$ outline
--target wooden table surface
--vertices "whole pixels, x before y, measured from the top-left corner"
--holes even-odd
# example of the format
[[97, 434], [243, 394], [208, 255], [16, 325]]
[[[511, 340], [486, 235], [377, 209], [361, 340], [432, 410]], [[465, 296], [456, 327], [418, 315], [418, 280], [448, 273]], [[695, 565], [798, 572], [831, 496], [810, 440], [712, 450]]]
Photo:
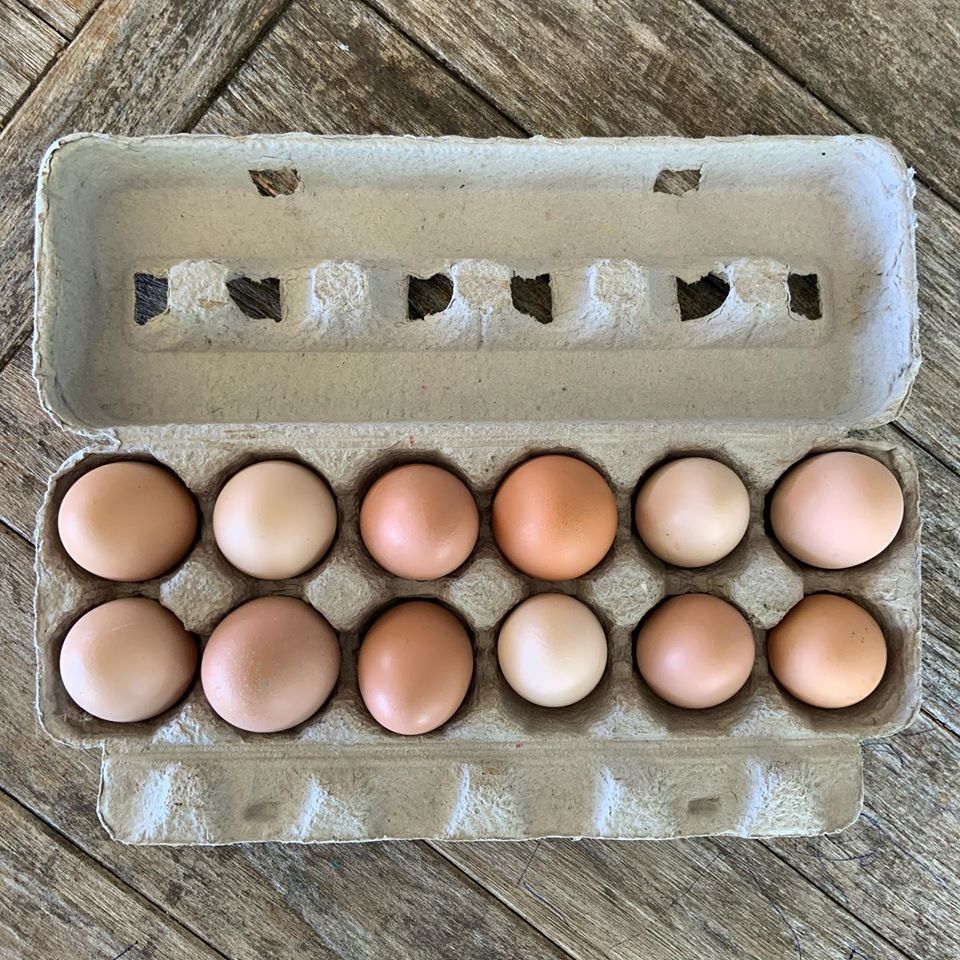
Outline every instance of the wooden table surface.
[[[432, 0], [0, 0], [0, 560], [4, 568], [0, 597], [0, 952], [3, 958], [402, 957], [818, 958], [947, 960], [960, 955], [958, 790], [960, 782], [958, 579], [960, 478], [960, 327], [960, 2], [956, 0], [648, 0], [549, 0], [523, 4]], [[835, 837], [765, 841], [710, 839], [663, 842], [381, 843], [365, 845], [136, 848], [108, 841], [95, 817], [99, 756], [59, 747], [42, 734], [35, 719], [31, 635], [33, 523], [47, 474], [79, 445], [40, 413], [30, 375], [31, 259], [34, 177], [41, 152], [54, 137], [79, 129], [118, 133], [287, 131], [532, 136], [868, 132], [891, 138], [916, 170], [924, 366], [908, 406], [890, 432], [913, 451], [921, 471], [924, 530], [925, 706], [912, 728], [891, 740], [865, 744], [865, 810], [855, 826]]]

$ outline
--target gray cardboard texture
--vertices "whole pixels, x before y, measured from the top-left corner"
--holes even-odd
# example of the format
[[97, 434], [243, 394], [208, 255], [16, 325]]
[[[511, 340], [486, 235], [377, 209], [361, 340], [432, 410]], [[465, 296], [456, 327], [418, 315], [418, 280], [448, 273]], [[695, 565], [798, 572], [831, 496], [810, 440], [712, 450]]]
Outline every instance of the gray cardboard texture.
[[[54, 145], [44, 159], [38, 198], [36, 373], [43, 403], [60, 423], [90, 435], [92, 444], [54, 475], [38, 521], [37, 595], [38, 709], [43, 726], [59, 741], [104, 749], [100, 814], [111, 835], [129, 842], [176, 843], [438, 837], [781, 835], [837, 830], [856, 817], [861, 802], [860, 739], [891, 734], [909, 723], [919, 706], [919, 519], [916, 472], [908, 453], [892, 444], [848, 439], [849, 429], [886, 422], [903, 404], [919, 364], [911, 177], [890, 146], [866, 137], [534, 141], [290, 136], [114, 138], [86, 134]], [[270, 592], [304, 597], [340, 633], [343, 666], [336, 690], [318, 715], [292, 731], [266, 737], [241, 733], [212, 714], [197, 683], [182, 703], [155, 720], [120, 727], [84, 715], [66, 696], [56, 666], [64, 633], [85, 609], [116, 596], [143, 594], [160, 599], [202, 638], [236, 604]], [[114, 584], [89, 576], [65, 556], [56, 534], [56, 511], [66, 489], [81, 473], [116, 455], [156, 459], [174, 469], [197, 496], [203, 516], [201, 539], [177, 570], [147, 584]], [[494, 488], [507, 470], [532, 452], [572, 451], [600, 468], [616, 492], [621, 519], [614, 549], [598, 567], [576, 581], [546, 585], [513, 571], [492, 542], [487, 514]], [[810, 451], [861, 448], [891, 467], [905, 491], [906, 519], [894, 543], [877, 559], [849, 571], [819, 571], [797, 565], [765, 532], [764, 499], [785, 470]], [[459, 612], [474, 636], [477, 669], [467, 700], [449, 723], [425, 737], [401, 738], [376, 726], [355, 688], [356, 652], [365, 627], [383, 604], [403, 596], [436, 596]], [[217, 552], [209, 525], [216, 492], [241, 465], [277, 454], [307, 462], [329, 481], [341, 510], [337, 541], [317, 568], [294, 580], [267, 584], [239, 574]], [[410, 460], [445, 463], [475, 490], [484, 519], [477, 551], [456, 574], [426, 584], [390, 578], [364, 553], [357, 530], [358, 499], [380, 471]], [[656, 699], [632, 668], [636, 623], [665, 596], [689, 591], [713, 592], [740, 607], [754, 629], [758, 649], [752, 677], [736, 697], [709, 711], [684, 711]], [[867, 605], [885, 630], [891, 660], [879, 689], [862, 703], [842, 711], [815, 710], [787, 697], [768, 675], [764, 635], [805, 592], [841, 592]], [[688, 451], [712, 455], [736, 468], [751, 492], [751, 526], [743, 543], [725, 560], [701, 570], [679, 570], [652, 557], [633, 532], [631, 502], [640, 478], [660, 460]], [[546, 590], [568, 591], [590, 604], [608, 630], [610, 662], [599, 687], [579, 704], [553, 711], [524, 703], [508, 688], [495, 663], [497, 625], [521, 598]], [[281, 320], [245, 317], [226, 284], [240, 276], [279, 278]], [[711, 273], [730, 286], [721, 308], [700, 319], [681, 320], [676, 286]], [[407, 278], [449, 274], [454, 292], [449, 307], [417, 320], [407, 318]], [[550, 276], [554, 320], [544, 325], [513, 305], [511, 278]], [[135, 273], [167, 278], [168, 308], [140, 325], [133, 319]], [[791, 310], [790, 274], [817, 274], [820, 317]], [[296, 169], [290, 195], [263, 196], [251, 171]], [[662, 170], [699, 170], [697, 188], [676, 195], [653, 189]]]

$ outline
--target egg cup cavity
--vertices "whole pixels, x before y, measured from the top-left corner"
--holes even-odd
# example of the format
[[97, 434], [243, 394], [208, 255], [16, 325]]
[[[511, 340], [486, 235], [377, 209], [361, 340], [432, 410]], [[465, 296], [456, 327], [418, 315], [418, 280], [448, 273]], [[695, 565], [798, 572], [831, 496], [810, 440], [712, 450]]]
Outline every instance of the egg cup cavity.
[[[800, 739], [873, 736], [900, 727], [918, 702], [912, 611], [888, 603], [916, 573], [916, 476], [907, 457], [887, 441], [859, 440], [837, 448], [862, 450], [893, 468], [905, 492], [905, 520], [899, 536], [881, 556], [850, 571], [822, 571], [796, 564], [763, 530], [765, 495], [791, 465], [811, 452], [835, 448], [805, 443], [802, 437], [730, 434], [718, 442], [684, 441], [684, 431], [670, 425], [586, 430], [572, 438], [568, 428], [436, 425], [419, 429], [412, 442], [406, 430], [367, 428], [349, 439], [314, 427], [287, 436], [265, 429], [215, 439], [200, 426], [161, 444], [125, 444], [124, 458], [188, 464], [201, 513], [200, 539], [184, 562], [167, 576], [142, 584], [117, 584], [79, 573], [47, 532], [56, 521], [58, 478], [40, 517], [40, 711], [54, 737], [85, 745], [161, 742], [182, 745], [274, 742], [283, 749], [361, 744], [389, 745], [404, 739], [381, 728], [363, 706], [356, 680], [356, 654], [367, 627], [381, 611], [405, 599], [424, 598], [445, 605], [465, 624], [475, 650], [475, 668], [466, 697], [454, 715], [438, 729], [414, 738], [425, 743], [590, 743], [631, 740]], [[55, 660], [64, 632], [84, 610], [107, 599], [138, 594], [156, 597], [204, 640], [226, 614], [251, 598], [279, 594], [301, 598], [318, 610], [339, 633], [342, 665], [336, 687], [318, 713], [292, 730], [270, 735], [242, 733], [212, 714], [197, 689], [164, 717], [134, 725], [93, 722], [65, 703]], [[714, 593], [743, 611], [757, 636], [780, 620], [804, 592], [841, 592], [876, 612], [890, 643], [890, 667], [878, 690], [862, 704], [836, 713], [808, 708], [787, 697], [769, 675], [762, 644], [747, 684], [726, 703], [700, 711], [679, 709], [657, 698], [639, 676], [634, 663], [635, 628], [666, 596], [688, 592]], [[513, 467], [547, 452], [571, 455], [598, 469], [614, 492], [619, 517], [613, 546], [596, 567], [577, 579], [558, 582], [532, 579], [510, 566], [493, 541], [489, 512], [495, 490]], [[306, 466], [327, 481], [337, 504], [339, 530], [319, 566], [286, 581], [259, 581], [233, 568], [214, 544], [211, 517], [216, 496], [229, 477], [251, 463], [284, 458]], [[384, 472], [403, 463], [432, 463], [454, 472], [472, 491], [480, 510], [480, 532], [472, 555], [458, 571], [434, 581], [410, 581], [391, 576], [372, 560], [360, 540], [358, 517], [363, 492]], [[642, 544], [633, 525], [633, 507], [640, 480], [663, 463], [690, 454], [706, 455], [731, 467], [746, 482], [752, 506], [748, 532], [731, 554], [704, 568], [679, 568], [659, 562]], [[604, 625], [609, 659], [599, 684], [581, 702], [562, 708], [542, 708], [523, 700], [505, 683], [496, 658], [498, 626], [523, 598], [542, 592], [564, 592], [586, 603]], [[116, 451], [97, 448], [64, 465], [64, 477], [116, 458]]]
[[911, 644], [914, 628], [910, 614], [901, 608], [876, 597], [837, 589], [816, 589], [806, 591], [804, 595], [831, 593], [857, 603], [871, 615], [879, 626], [886, 642], [887, 660], [884, 673], [877, 687], [863, 700], [843, 708], [826, 708], [814, 706], [795, 697], [783, 687], [770, 670], [765, 643], [761, 653], [762, 661], [782, 703], [782, 709], [797, 717], [812, 734], [828, 736], [862, 735], [861, 731], [870, 731], [870, 737], [882, 737], [909, 726], [919, 711], [920, 678], [916, 647]]
[[[568, 588], [578, 581], [569, 581], [562, 583], [532, 581], [532, 591], [509, 610], [490, 633], [490, 645], [487, 652], [496, 686], [496, 696], [502, 712], [508, 723], [524, 736], [532, 735], [562, 737], [568, 736], [571, 730], [582, 731], [603, 723], [607, 715], [615, 682], [613, 678], [614, 666], [623, 647], [614, 640], [619, 633], [603, 611]], [[582, 698], [574, 703], [557, 707], [543, 706], [527, 700], [511, 687], [499, 664], [497, 644], [503, 624], [520, 604], [533, 597], [551, 593], [562, 594], [581, 601], [597, 619], [603, 629], [607, 651], [605, 668], [595, 687]]]
[[[245, 578], [257, 584], [278, 585], [282, 588], [297, 589], [316, 575], [336, 551], [344, 526], [344, 512], [338, 491], [320, 469], [296, 449], [278, 447], [262, 451], [243, 451], [240, 455], [231, 458], [205, 480], [204, 487], [207, 492], [203, 498], [205, 528], [209, 529], [209, 540], [218, 556], [220, 563], [229, 568], [235, 576]], [[218, 498], [228, 482], [245, 469], [258, 463], [270, 461], [281, 461], [296, 464], [310, 471], [326, 486], [332, 497], [336, 511], [336, 527], [332, 541], [318, 561], [294, 577], [266, 581], [247, 573], [233, 565], [220, 549], [213, 531], [213, 512]], [[253, 592], [252, 596], [262, 595]]]
[[[881, 573], [895, 556], [911, 550], [911, 544], [919, 543], [919, 509], [917, 500], [919, 481], [915, 464], [896, 446], [866, 440], [815, 445], [783, 470], [763, 496], [763, 529], [781, 557], [803, 575], [805, 582], [816, 582], [817, 578], [862, 577], [866, 581]], [[833, 452], [847, 452], [863, 454], [879, 462], [891, 472], [897, 481], [903, 494], [904, 510], [902, 522], [892, 541], [877, 555], [857, 565], [840, 568], [824, 568], [809, 564], [793, 556], [779, 541], [772, 527], [771, 514], [772, 499], [780, 483], [793, 468], [818, 455]]]
[[[124, 451], [122, 455], [106, 450], [93, 449], [80, 451], [63, 464], [49, 481], [47, 494], [38, 516], [38, 532], [43, 529], [54, 540], [58, 559], [69, 567], [75, 578], [109, 586], [133, 583], [147, 591], [171, 576], [189, 560], [202, 540], [207, 523], [199, 498], [173, 467], [148, 451]], [[62, 503], [69, 489], [79, 480], [99, 467], [118, 462], [144, 463], [163, 469], [184, 484], [193, 501], [196, 512], [197, 528], [191, 545], [176, 563], [159, 575], [141, 581], [119, 581], [100, 576], [84, 568], [70, 556], [60, 539], [58, 531], [58, 518]]]

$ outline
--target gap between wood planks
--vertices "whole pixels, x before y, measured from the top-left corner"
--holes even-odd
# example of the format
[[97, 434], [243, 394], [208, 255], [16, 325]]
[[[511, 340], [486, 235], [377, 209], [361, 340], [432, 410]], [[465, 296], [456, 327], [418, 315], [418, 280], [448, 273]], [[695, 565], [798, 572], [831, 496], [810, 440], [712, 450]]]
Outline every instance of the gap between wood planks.
[[[52, 29], [68, 44], [72, 38], [62, 30], [58, 26], [49, 16], [44, 10], [35, 6], [27, 0], [14, 0], [20, 5]], [[98, 0], [100, 1], [90, 9], [87, 14], [78, 25], [77, 32], [81, 29], [83, 25], [102, 0]], [[14, 109], [12, 113], [17, 112]]]
[[[13, 119], [36, 87], [43, 79], [72, 41], [76, 35], [72, 38], [59, 29], [42, 11], [36, 9], [24, 0], [13, 0], [56, 33], [64, 42], [63, 46], [51, 56], [37, 75], [10, 109], [6, 122], [0, 126], [0, 135]], [[99, 0], [87, 13], [78, 24], [77, 35], [96, 10], [104, 0]], [[5, 365], [10, 356], [5, 356], [0, 363], [0, 370]]]
[[[287, 0], [260, 32], [254, 40], [237, 59], [229, 71], [225, 71], [224, 79], [219, 84], [190, 117], [185, 125], [185, 129], [190, 129], [195, 125], [228, 85], [238, 70], [246, 60], [257, 48], [269, 34], [273, 28], [289, 7], [292, 0]], [[498, 104], [482, 91], [477, 89], [470, 83], [447, 66], [432, 53], [386, 16], [373, 4], [365, 0], [365, 4], [386, 22], [390, 27], [403, 36], [415, 47], [435, 62], [458, 82], [467, 88], [492, 109], [506, 120], [520, 133], [526, 136], [531, 134], [514, 121]], [[904, 951], [897, 947], [875, 930], [860, 917], [848, 910], [825, 890], [808, 879], [780, 856], [775, 850], [771, 850], [777, 858], [788, 866], [807, 883], [814, 887], [848, 914], [867, 927], [879, 938], [889, 944], [899, 955], [904, 955]], [[539, 929], [515, 910], [509, 902], [504, 900], [470, 875], [470, 872], [455, 864], [459, 871], [469, 877], [483, 889], [497, 899], [534, 929]], [[795, 77], [785, 70], [773, 59], [763, 51], [746, 41], [734, 29], [733, 33], [765, 59], [778, 69], [793, 83], [798, 83]], [[929, 454], [943, 466], [949, 468], [952, 474], [958, 472], [951, 467], [922, 443], [918, 441], [902, 428], [895, 424], [898, 432]], [[852, 129], [857, 129], [854, 125], [849, 123], [846, 117], [831, 104], [816, 95], [811, 93], [810, 95], [851, 126]], [[0, 364], [1, 367], [9, 360], [13, 353], [22, 343], [28, 333], [22, 339], [16, 342]], [[75, 846], [71, 840], [51, 825], [40, 815], [35, 812], [31, 811], [68, 842]], [[701, 4], [707, 12], [714, 16], [722, 26], [729, 30], [729, 26], [708, 7]], [[924, 711], [924, 713], [932, 723], [953, 733], [936, 719]], [[83, 851], [88, 856], [100, 865], [102, 869], [114, 876], [110, 870], [106, 867], [93, 855]], [[29, 538], [25, 537], [20, 531], [10, 528], [15, 533], [23, 540], [30, 544]], [[154, 903], [134, 889], [134, 894], [150, 903]], [[163, 914], [170, 916], [166, 910], [154, 904]], [[429, 843], [427, 845], [437, 853], [444, 855]], [[183, 925], [171, 916], [171, 921], [179, 926]], [[930, 187], [932, 193], [942, 199], [944, 198]], [[116, 879], [125, 886], [129, 886], [124, 882]], [[922, 180], [928, 188], [929, 184]], [[950, 201], [944, 200], [948, 205]], [[76, 847], [82, 851], [82, 847]], [[767, 849], [771, 849], [768, 845]]]
[[214, 954], [227, 960], [233, 960], [230, 956], [225, 954], [200, 934], [175, 917], [163, 906], [150, 898], [121, 877], [101, 860], [78, 843], [42, 814], [25, 803], [0, 785], [0, 794], [25, 813], [39, 820], [53, 836], [53, 841], [61, 845], [82, 860], [91, 860], [95, 869], [105, 875], [128, 896], [144, 905], [147, 910], [156, 914], [178, 930], [181, 935], [187, 939], [192, 938], [204, 944]]

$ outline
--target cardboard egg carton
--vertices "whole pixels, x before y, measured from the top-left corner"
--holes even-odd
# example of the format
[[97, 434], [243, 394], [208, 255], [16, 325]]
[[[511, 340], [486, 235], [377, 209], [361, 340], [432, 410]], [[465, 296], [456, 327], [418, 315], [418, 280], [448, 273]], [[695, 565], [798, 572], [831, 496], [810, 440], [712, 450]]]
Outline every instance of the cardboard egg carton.
[[[127, 140], [82, 134], [53, 146], [43, 162], [38, 207], [36, 373], [43, 403], [62, 424], [90, 435], [90, 445], [55, 474], [37, 522], [38, 709], [42, 724], [58, 740], [104, 752], [99, 812], [110, 835], [129, 842], [193, 843], [434, 837], [777, 835], [838, 830], [857, 816], [861, 800], [860, 739], [890, 734], [909, 723], [919, 706], [919, 519], [916, 472], [908, 453], [888, 440], [851, 439], [848, 430], [889, 420], [904, 401], [917, 368], [911, 177], [890, 147], [870, 138], [746, 138], [735, 140], [468, 141], [458, 139], [180, 136]], [[64, 634], [84, 610], [117, 596], [156, 597], [203, 640], [226, 613], [247, 599], [276, 593], [298, 596], [317, 608], [339, 632], [343, 661], [338, 685], [320, 713], [293, 730], [271, 735], [244, 734], [213, 715], [197, 682], [181, 703], [150, 722], [116, 725], [87, 716], [65, 695], [56, 664]], [[143, 584], [113, 584], [88, 575], [67, 558], [56, 536], [56, 511], [67, 488], [81, 473], [117, 456], [152, 459], [171, 467], [196, 495], [202, 517], [199, 540], [170, 574]], [[552, 584], [524, 577], [502, 558], [490, 534], [489, 507], [496, 485], [515, 463], [545, 451], [569, 451], [598, 467], [616, 492], [620, 520], [615, 545], [600, 565], [578, 580]], [[862, 449], [893, 469], [906, 495], [904, 527], [882, 556], [850, 571], [817, 571], [790, 559], [767, 531], [765, 503], [779, 476], [813, 450]], [[438, 598], [466, 622], [476, 649], [474, 680], [463, 706], [439, 731], [409, 739], [382, 730], [365, 710], [356, 685], [356, 656], [365, 628], [385, 604], [413, 596]], [[261, 582], [232, 569], [213, 543], [211, 517], [217, 492], [238, 469], [271, 456], [302, 461], [327, 479], [339, 504], [338, 538], [318, 566], [292, 581]], [[471, 559], [451, 575], [425, 584], [391, 577], [370, 559], [358, 538], [358, 504], [375, 478], [398, 463], [424, 460], [452, 468], [476, 494], [483, 519]], [[634, 669], [636, 625], [666, 595], [711, 592], [737, 605], [753, 627], [758, 652], [750, 680], [731, 701], [706, 711], [684, 711], [655, 698]], [[763, 636], [804, 594], [827, 590], [852, 597], [875, 614], [889, 643], [889, 666], [880, 687], [862, 703], [838, 712], [809, 708], [785, 694], [768, 674]], [[637, 539], [632, 502], [642, 477], [666, 458], [691, 453], [716, 457], [737, 470], [751, 493], [751, 523], [744, 541], [724, 561], [686, 571], [660, 562]], [[573, 594], [589, 605], [607, 629], [610, 660], [599, 686], [579, 704], [553, 711], [524, 702], [508, 687], [495, 661], [497, 627], [518, 601], [549, 589]], [[235, 278], [276, 278], [280, 319], [246, 315], [230, 286]], [[447, 276], [450, 303], [419, 320], [407, 315], [409, 277]], [[717, 311], [682, 320], [682, 286], [709, 274], [730, 288]], [[549, 276], [553, 321], [541, 324], [513, 295], [513, 279]], [[793, 276], [818, 277], [819, 316], [798, 313], [790, 297]], [[145, 321], [136, 301], [139, 274], [166, 291]], [[664, 171], [698, 171], [694, 188], [664, 193]], [[276, 170], [289, 193], [262, 189]]]

